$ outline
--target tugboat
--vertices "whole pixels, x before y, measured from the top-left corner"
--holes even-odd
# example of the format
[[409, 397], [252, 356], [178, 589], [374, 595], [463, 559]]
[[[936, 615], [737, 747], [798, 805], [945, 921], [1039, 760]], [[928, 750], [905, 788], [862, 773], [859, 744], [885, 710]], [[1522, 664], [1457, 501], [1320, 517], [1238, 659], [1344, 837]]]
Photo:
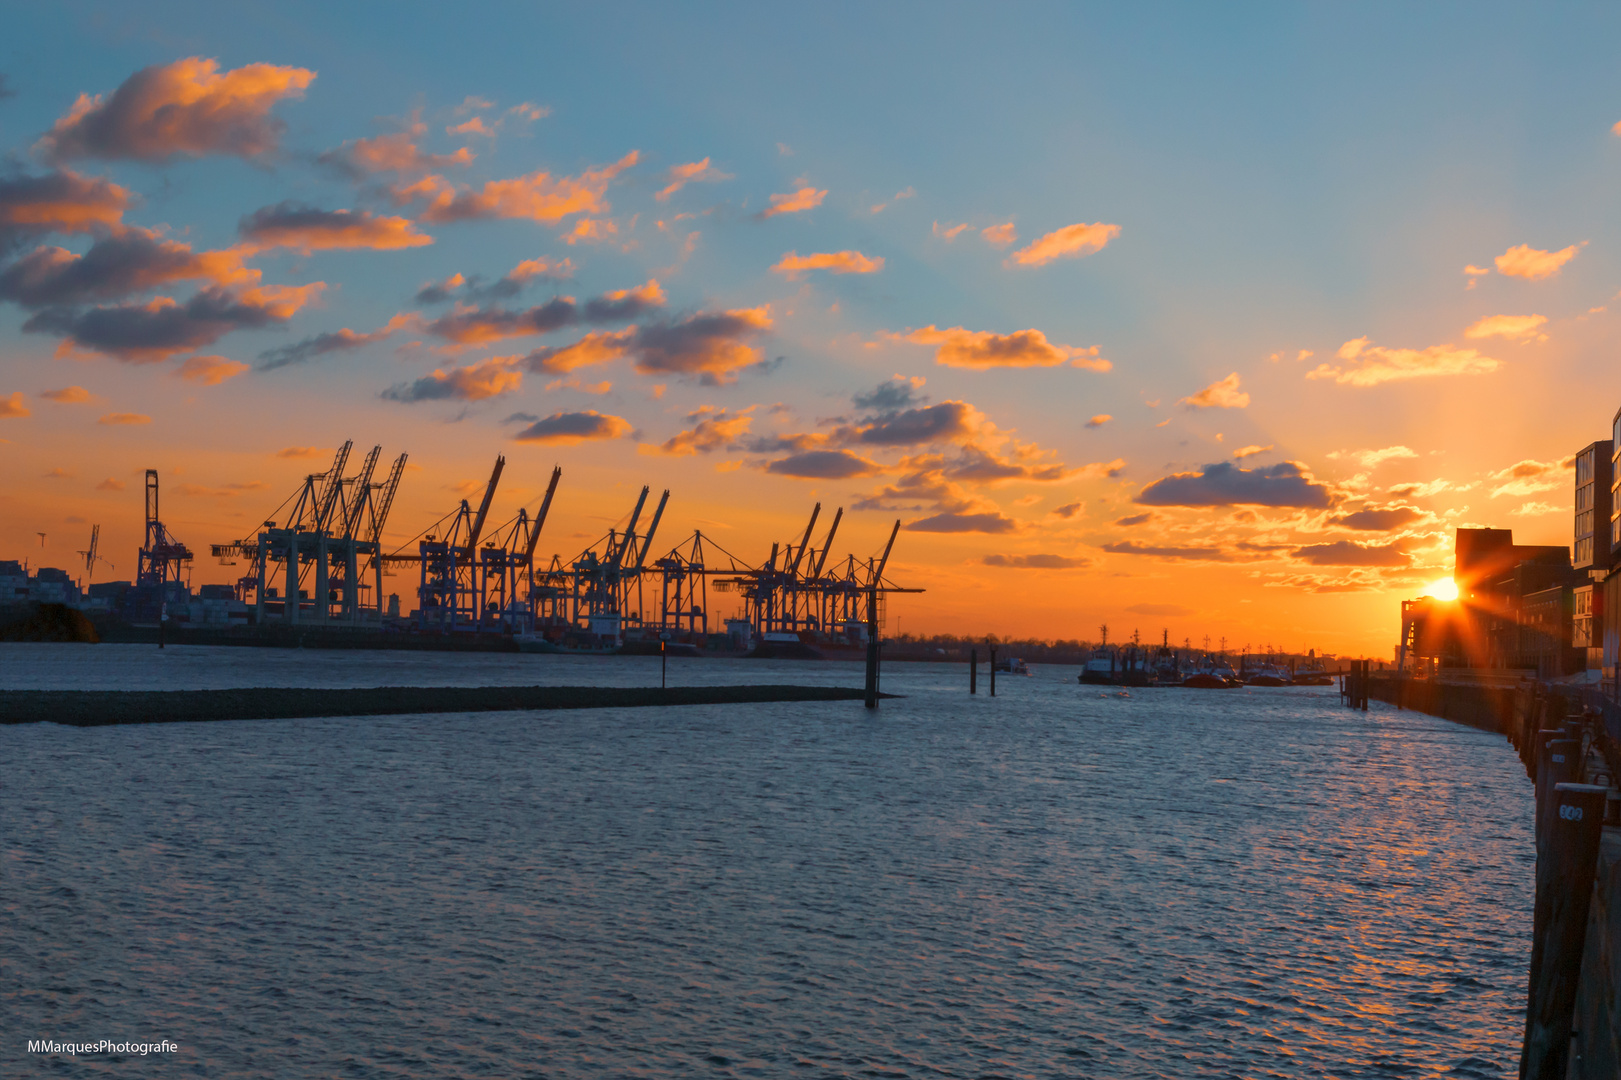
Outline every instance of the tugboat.
[[1278, 666], [1269, 653], [1266, 663], [1260, 666], [1247, 677], [1246, 684], [1252, 686], [1279, 687], [1290, 685], [1291, 680], [1289, 674]]
[[997, 671], [1008, 674], [1029, 676], [1031, 673], [1025, 661], [1019, 658], [1006, 658], [996, 662], [993, 668]]
[[1146, 687], [1152, 685], [1154, 676], [1147, 653], [1141, 646], [1139, 633], [1134, 630], [1131, 644], [1121, 652], [1118, 681], [1120, 685], [1134, 687]]
[[1296, 669], [1292, 678], [1293, 685], [1302, 686], [1333, 686], [1333, 677], [1328, 673], [1321, 660], [1316, 658], [1314, 649], [1309, 651], [1306, 664]]
[[1230, 665], [1224, 660], [1217, 661], [1207, 655], [1197, 668], [1184, 679], [1180, 685], [1186, 688], [1207, 689], [1232, 689], [1242, 685]]
[[1115, 654], [1107, 647], [1107, 634], [1108, 628], [1106, 624], [1100, 628], [1101, 642], [1085, 663], [1078, 680], [1081, 684], [1092, 685], [1116, 685], [1118, 681]]
[[1182, 683], [1182, 674], [1176, 653], [1168, 644], [1168, 630], [1162, 630], [1162, 644], [1155, 657], [1153, 667], [1154, 683], [1163, 686], [1174, 686]]

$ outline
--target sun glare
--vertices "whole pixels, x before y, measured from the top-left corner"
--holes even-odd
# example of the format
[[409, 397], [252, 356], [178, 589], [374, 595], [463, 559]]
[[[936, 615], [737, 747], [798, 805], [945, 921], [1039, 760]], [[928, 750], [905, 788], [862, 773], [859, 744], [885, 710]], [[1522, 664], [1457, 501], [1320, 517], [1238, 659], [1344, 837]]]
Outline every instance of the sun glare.
[[1455, 581], [1450, 577], [1445, 577], [1429, 583], [1420, 595], [1432, 597], [1444, 601], [1455, 601], [1458, 596], [1458, 590]]

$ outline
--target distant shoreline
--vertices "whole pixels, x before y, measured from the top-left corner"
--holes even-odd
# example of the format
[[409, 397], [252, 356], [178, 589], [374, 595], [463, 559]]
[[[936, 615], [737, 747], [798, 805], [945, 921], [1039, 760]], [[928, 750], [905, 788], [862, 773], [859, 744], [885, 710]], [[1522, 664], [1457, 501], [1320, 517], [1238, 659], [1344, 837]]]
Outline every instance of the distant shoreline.
[[660, 688], [547, 687], [535, 686], [320, 688], [251, 688], [169, 691], [0, 690], [0, 724], [53, 723], [84, 727], [133, 724], [500, 711], [544, 711], [570, 709], [861, 700], [865, 692], [858, 688], [764, 685]]

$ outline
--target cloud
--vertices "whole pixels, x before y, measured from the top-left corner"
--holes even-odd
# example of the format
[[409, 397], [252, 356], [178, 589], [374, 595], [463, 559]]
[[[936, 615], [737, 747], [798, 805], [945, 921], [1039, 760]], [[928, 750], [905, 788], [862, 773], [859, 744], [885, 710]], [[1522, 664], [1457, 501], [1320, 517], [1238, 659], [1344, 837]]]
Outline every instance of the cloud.
[[1500, 484], [1491, 491], [1491, 497], [1496, 498], [1504, 495], [1523, 496], [1556, 489], [1568, 483], [1568, 479], [1562, 474], [1573, 466], [1573, 458], [1567, 458], [1559, 461], [1543, 462], [1532, 459], [1525, 459], [1498, 472], [1489, 475], [1489, 480]]
[[382, 399], [405, 403], [434, 400], [481, 401], [517, 391], [521, 386], [523, 374], [512, 367], [513, 358], [498, 357], [479, 363], [449, 370], [437, 370], [412, 382], [398, 384], [379, 394]]
[[847, 450], [814, 450], [791, 455], [769, 462], [764, 470], [774, 474], [809, 479], [845, 479], [869, 476], [883, 470], [879, 465]]
[[1523, 341], [1539, 336], [1540, 328], [1548, 322], [1546, 317], [1534, 314], [1525, 316], [1497, 315], [1485, 317], [1468, 327], [1463, 334], [1467, 339], [1478, 339], [1499, 336], [1510, 340]]
[[972, 332], [960, 326], [942, 330], [930, 325], [901, 335], [885, 335], [891, 339], [936, 346], [936, 363], [943, 366], [985, 370], [1006, 367], [1051, 367], [1067, 362], [1073, 366], [1101, 372], [1111, 370], [1112, 362], [1099, 356], [1099, 347], [1080, 348], [1048, 342], [1041, 330], [1031, 329], [1004, 335], [984, 331]]
[[1118, 458], [1108, 462], [1087, 463], [1078, 470], [1078, 475], [1093, 478], [1115, 478], [1119, 477], [1128, 463], [1125, 459]]
[[736, 371], [760, 362], [758, 351], [748, 342], [773, 328], [769, 304], [754, 308], [698, 313], [680, 321], [647, 323], [636, 329], [627, 346], [636, 370], [644, 374], [671, 374], [698, 375], [706, 383], [718, 385], [735, 381]]
[[944, 512], [925, 518], [908, 522], [904, 526], [908, 531], [944, 533], [970, 533], [1003, 534], [1017, 531], [1017, 522], [997, 511], [977, 513]]
[[405, 201], [424, 196], [430, 201], [419, 217], [434, 224], [481, 219], [519, 219], [554, 225], [570, 215], [607, 213], [611, 208], [604, 195], [615, 177], [638, 162], [640, 153], [633, 151], [613, 164], [585, 171], [576, 177], [554, 177], [545, 170], [506, 180], [489, 181], [480, 188], [458, 187], [435, 175], [396, 191], [396, 197]]
[[312, 459], [321, 457], [330, 452], [325, 449], [313, 447], [287, 447], [277, 452], [275, 457], [282, 459]]
[[446, 134], [459, 135], [476, 134], [494, 138], [502, 124], [496, 120], [492, 126], [486, 126], [482, 117], [474, 117], [462, 123], [446, 127]]
[[619, 229], [617, 223], [611, 219], [597, 219], [584, 217], [577, 220], [572, 228], [564, 237], [565, 242], [571, 246], [580, 242], [603, 243], [618, 235]]
[[851, 400], [857, 408], [883, 412], [897, 412], [927, 400], [916, 393], [926, 384], [923, 377], [905, 377], [897, 375], [886, 382], [877, 385], [873, 390], [856, 393]]
[[1462, 272], [1470, 278], [1465, 289], [1472, 289], [1476, 287], [1478, 278], [1491, 274], [1490, 268], [1477, 267], [1469, 263]]
[[1501, 274], [1531, 280], [1541, 280], [1558, 274], [1563, 266], [1576, 256], [1586, 241], [1557, 251], [1551, 251], [1535, 249], [1523, 244], [1511, 248], [1495, 259], [1495, 266]]
[[733, 175], [724, 173], [710, 166], [710, 158], [706, 157], [700, 161], [672, 166], [667, 175], [668, 185], [655, 194], [655, 201], [664, 202], [689, 183], [698, 182], [719, 182], [733, 179]]
[[1136, 527], [1151, 522], [1158, 516], [1151, 512], [1146, 512], [1119, 518], [1112, 523], [1117, 527]]
[[117, 492], [125, 490], [126, 486], [124, 482], [110, 477], [105, 479], [96, 485], [96, 489], [100, 490]]
[[1528, 502], [1509, 512], [1511, 516], [1541, 516], [1549, 514], [1570, 514], [1570, 505], [1561, 506], [1543, 502], [1532, 501]]
[[1415, 507], [1404, 505], [1392, 505], [1385, 507], [1369, 507], [1353, 512], [1334, 515], [1327, 519], [1329, 524], [1360, 531], [1388, 531], [1412, 524], [1425, 518], [1427, 514]]
[[687, 419], [694, 427], [680, 432], [656, 448], [658, 452], [676, 456], [685, 456], [700, 453], [708, 454], [718, 449], [730, 448], [748, 431], [753, 417], [742, 414], [731, 414], [724, 408], [704, 406], [687, 415]]
[[1146, 545], [1131, 541], [1101, 544], [1103, 551], [1115, 554], [1137, 555], [1180, 560], [1197, 561], [1230, 562], [1235, 560], [1235, 555], [1216, 546], [1164, 546]]
[[1039, 569], [1051, 570], [1084, 568], [1092, 565], [1096, 561], [1086, 556], [1065, 556], [1054, 554], [1023, 554], [1017, 555], [991, 554], [983, 557], [981, 561], [983, 565], [1000, 568]]
[[756, 216], [762, 220], [782, 214], [802, 212], [820, 206], [828, 193], [826, 189], [820, 190], [807, 186], [786, 194], [771, 194], [770, 199], [770, 206]]
[[1084, 504], [1079, 502], [1074, 502], [1056, 508], [1050, 512], [1060, 518], [1070, 519], [1078, 515], [1084, 516]]
[[350, 249], [395, 250], [430, 245], [433, 237], [417, 232], [413, 222], [403, 217], [376, 215], [368, 211], [335, 210], [326, 211], [289, 201], [258, 209], [240, 220], [238, 230], [252, 251], [261, 251], [279, 248], [290, 248], [307, 255], [316, 250], [343, 250]]
[[846, 425], [836, 433], [839, 439], [863, 444], [885, 446], [906, 446], [961, 441], [974, 435], [983, 427], [983, 417], [969, 403], [953, 400], [934, 405], [887, 413], [878, 418], [855, 425]]
[[82, 387], [74, 385], [59, 389], [43, 391], [39, 396], [52, 401], [67, 404], [89, 402], [92, 397], [89, 391]]
[[31, 416], [31, 411], [26, 407], [24, 395], [20, 392], [13, 392], [7, 397], [0, 397], [0, 418], [21, 418]]
[[957, 236], [969, 228], [968, 224], [964, 223], [953, 226], [944, 227], [936, 220], [932, 225], [932, 231], [933, 235], [948, 242], [955, 240]]
[[1236, 460], [1243, 460], [1247, 458], [1269, 452], [1275, 449], [1274, 445], [1270, 444], [1263, 446], [1257, 444], [1247, 446], [1234, 451], [1232, 456]]
[[257, 328], [284, 322], [321, 293], [325, 283], [317, 282], [300, 287], [264, 286], [237, 292], [215, 287], [203, 289], [182, 304], [163, 296], [146, 303], [84, 309], [49, 308], [31, 317], [22, 325], [23, 332], [55, 334], [65, 338], [56, 352], [61, 356], [79, 348], [134, 362], [153, 362], [209, 345], [233, 330]]
[[1013, 253], [1004, 265], [1041, 266], [1057, 259], [1082, 257], [1101, 250], [1120, 233], [1120, 225], [1097, 223], [1090, 224], [1078, 223], [1044, 235], [1029, 245]]
[[98, 420], [98, 424], [106, 426], [128, 426], [149, 424], [151, 420], [150, 416], [134, 413], [112, 413], [101, 416]]
[[909, 186], [907, 188], [896, 193], [888, 202], [876, 204], [870, 208], [870, 213], [877, 214], [893, 203], [914, 197], [916, 193], [913, 187]]
[[354, 180], [359, 180], [373, 174], [388, 172], [404, 175], [418, 175], [439, 169], [470, 165], [474, 159], [472, 152], [464, 146], [449, 156], [422, 152], [417, 140], [427, 132], [427, 126], [414, 119], [405, 131], [345, 142], [340, 148], [319, 154], [317, 162], [335, 169]]
[[0, 254], [24, 240], [53, 233], [74, 234], [116, 229], [120, 226], [123, 212], [130, 206], [128, 190], [103, 179], [85, 177], [68, 170], [59, 170], [37, 176], [19, 175], [0, 179]]
[[1183, 617], [1195, 614], [1194, 610], [1183, 606], [1174, 604], [1144, 603], [1128, 607], [1124, 610], [1133, 613], [1148, 616], [1175, 617]]
[[348, 351], [385, 340], [401, 327], [417, 324], [414, 316], [401, 314], [395, 316], [383, 327], [368, 333], [359, 333], [347, 328], [319, 334], [294, 344], [265, 351], [260, 354], [259, 370], [266, 371], [307, 361], [316, 357], [342, 351]]
[[1016, 242], [1018, 237], [1013, 221], [1001, 224], [990, 226], [981, 229], [981, 234], [985, 241], [995, 247], [1006, 247]]
[[192, 57], [143, 69], [128, 78], [109, 97], [81, 95], [70, 109], [39, 142], [38, 149], [52, 162], [77, 158], [128, 159], [159, 163], [181, 155], [195, 157], [216, 153], [252, 158], [273, 152], [286, 125], [269, 112], [282, 99], [300, 97], [316, 76], [312, 70], [257, 63], [221, 73], [215, 60]]
[[249, 365], [216, 355], [200, 355], [188, 358], [176, 369], [175, 374], [182, 379], [208, 386], [217, 385], [248, 370]]
[[638, 288], [610, 292], [589, 301], [581, 308], [572, 297], [559, 297], [521, 311], [512, 311], [499, 307], [480, 308], [473, 305], [460, 305], [451, 312], [423, 325], [425, 332], [460, 345], [479, 345], [514, 337], [547, 334], [585, 321], [598, 323], [630, 320], [662, 306], [666, 298], [657, 281], [651, 280]]
[[786, 253], [781, 260], [770, 268], [772, 272], [781, 274], [789, 280], [795, 280], [808, 270], [824, 269], [836, 274], [869, 274], [881, 271], [885, 261], [883, 257], [869, 258], [858, 251], [848, 250], [832, 253], [816, 253], [802, 257], [795, 252]]
[[164, 239], [153, 231], [127, 227], [114, 235], [97, 239], [83, 256], [59, 247], [39, 247], [0, 270], [0, 298], [31, 308], [76, 304], [121, 297], [177, 281], [202, 279], [217, 285], [258, 284], [260, 273], [242, 266], [243, 251], [231, 250], [194, 252], [189, 245]]
[[1098, 414], [1093, 416], [1086, 422], [1084, 426], [1089, 429], [1096, 429], [1111, 421], [1114, 418], [1109, 414]]
[[1395, 567], [1410, 565], [1410, 559], [1405, 550], [1405, 541], [1397, 541], [1387, 544], [1367, 544], [1351, 541], [1337, 541], [1329, 543], [1309, 545], [1297, 548], [1290, 552], [1292, 557], [1313, 565], [1338, 566]]
[[1390, 460], [1415, 459], [1420, 455], [1405, 446], [1397, 445], [1380, 449], [1370, 449], [1351, 451], [1339, 451], [1331, 452], [1326, 456], [1330, 459], [1349, 459], [1355, 461], [1363, 468], [1372, 469]]
[[629, 422], [620, 417], [598, 413], [594, 409], [581, 412], [557, 412], [532, 424], [514, 436], [515, 441], [540, 444], [571, 445], [588, 440], [602, 440], [619, 438], [630, 433], [632, 428]]
[[458, 273], [443, 281], [431, 283], [422, 287], [413, 298], [418, 305], [438, 304], [453, 299], [476, 300], [509, 299], [517, 295], [532, 282], [544, 280], [564, 280], [573, 276], [576, 268], [570, 259], [554, 260], [541, 257], [522, 262], [494, 282], [487, 284], [478, 276], [467, 277]]
[[1251, 399], [1249, 394], [1240, 390], [1240, 381], [1238, 373], [1234, 372], [1225, 378], [1211, 384], [1191, 396], [1180, 399], [1178, 403], [1190, 409], [1215, 408], [1246, 408], [1250, 403]]
[[573, 344], [559, 347], [545, 347], [531, 351], [521, 362], [531, 371], [550, 374], [565, 374], [581, 367], [610, 362], [623, 356], [636, 330], [632, 328], [616, 332], [592, 332]]
[[1173, 474], [1150, 483], [1133, 500], [1141, 505], [1201, 507], [1243, 505], [1313, 509], [1326, 509], [1334, 504], [1331, 488], [1319, 482], [1299, 463], [1285, 462], [1266, 468], [1244, 469], [1230, 462], [1221, 462], [1204, 466], [1200, 472]]
[[605, 323], [631, 320], [664, 306], [667, 299], [657, 279], [651, 279], [642, 285], [631, 289], [613, 291], [588, 301], [584, 308], [584, 319], [594, 323]]
[[1337, 359], [1355, 362], [1361, 366], [1340, 368], [1324, 363], [1306, 374], [1307, 379], [1333, 379], [1337, 384], [1367, 387], [1390, 381], [1445, 375], [1477, 375], [1490, 373], [1502, 365], [1498, 360], [1483, 356], [1473, 349], [1461, 349], [1449, 344], [1433, 346], [1424, 350], [1392, 349], [1369, 345], [1369, 338], [1363, 337], [1345, 343], [1336, 353]]

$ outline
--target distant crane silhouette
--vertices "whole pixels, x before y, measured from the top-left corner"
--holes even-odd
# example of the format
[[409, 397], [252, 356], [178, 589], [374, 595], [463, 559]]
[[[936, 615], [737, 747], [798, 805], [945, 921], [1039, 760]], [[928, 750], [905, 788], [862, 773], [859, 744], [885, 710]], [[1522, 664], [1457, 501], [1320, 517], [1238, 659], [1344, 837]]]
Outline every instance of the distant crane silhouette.
[[45, 532], [38, 532], [37, 535], [41, 538], [41, 543], [42, 549], [45, 545], [47, 535]]
[[88, 549], [76, 552], [85, 558], [85, 563], [87, 588], [92, 578], [95, 565], [98, 561], [105, 563], [111, 568], [116, 569], [116, 567], [98, 554], [99, 536], [99, 523], [92, 526], [92, 532]]

